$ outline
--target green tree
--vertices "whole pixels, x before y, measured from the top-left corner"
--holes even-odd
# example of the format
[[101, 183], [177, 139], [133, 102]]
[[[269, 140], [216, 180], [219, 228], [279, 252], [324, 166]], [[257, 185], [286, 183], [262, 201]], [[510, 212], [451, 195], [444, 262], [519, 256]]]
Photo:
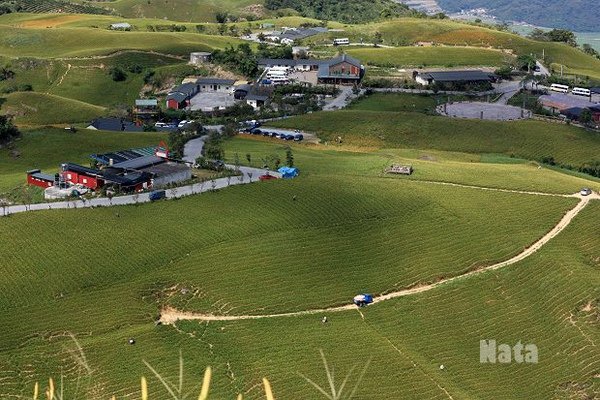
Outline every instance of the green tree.
[[21, 134], [19, 130], [13, 125], [12, 121], [8, 117], [4, 115], [0, 115], [0, 143], [6, 143], [20, 136]]
[[113, 81], [118, 82], [124, 81], [128, 78], [126, 73], [121, 67], [115, 66], [116, 67], [112, 67], [109, 71], [109, 75], [112, 77]]
[[293, 153], [291, 147], [287, 146], [286, 151], [286, 165], [289, 167], [293, 167], [294, 165], [294, 158]]

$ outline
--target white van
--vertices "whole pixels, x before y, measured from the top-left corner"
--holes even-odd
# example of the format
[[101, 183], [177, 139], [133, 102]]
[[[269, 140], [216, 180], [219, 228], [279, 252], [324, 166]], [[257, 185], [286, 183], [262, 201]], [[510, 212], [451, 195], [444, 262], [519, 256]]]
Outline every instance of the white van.
[[553, 84], [550, 86], [550, 90], [557, 92], [564, 93], [568, 93], [569, 89], [569, 86], [560, 84]]
[[576, 95], [590, 97], [591, 95], [591, 91], [588, 89], [584, 88], [574, 87], [571, 94]]
[[348, 45], [350, 44], [350, 40], [347, 38], [337, 38], [333, 40], [333, 45], [335, 46], [344, 45]]

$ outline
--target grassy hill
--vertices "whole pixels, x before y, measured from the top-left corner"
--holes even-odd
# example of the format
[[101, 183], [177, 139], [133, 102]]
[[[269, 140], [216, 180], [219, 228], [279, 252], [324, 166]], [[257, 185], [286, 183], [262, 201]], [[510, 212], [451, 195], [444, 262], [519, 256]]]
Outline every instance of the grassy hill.
[[[429, 116], [418, 112], [362, 110], [355, 108], [349, 110], [310, 114], [275, 122], [274, 126], [291, 127], [317, 133], [325, 140], [331, 140], [340, 135], [346, 144], [355, 145], [428, 149], [474, 153], [500, 153], [528, 159], [539, 159], [544, 156], [553, 155], [559, 162], [579, 165], [597, 159], [597, 152], [600, 147], [600, 139], [596, 134], [578, 128], [535, 121], [502, 122], [452, 119], [440, 116]], [[374, 98], [381, 102], [395, 101], [393, 97], [402, 95], [382, 95]]]
[[347, 27], [347, 35], [357, 41], [361, 38], [371, 40], [376, 32], [380, 32], [386, 45], [401, 46], [411, 45], [418, 42], [431, 42], [448, 45], [487, 47], [499, 49], [510, 49], [516, 54], [536, 54], [540, 59], [544, 51], [546, 56], [546, 62], [554, 67], [561, 64], [567, 67], [571, 73], [594, 77], [596, 79], [600, 79], [600, 60], [593, 58], [574, 48], [560, 43], [537, 42], [514, 34], [448, 20], [431, 20], [404, 18], [395, 20]]
[[[4, 394], [23, 394], [34, 382], [64, 371], [68, 394], [78, 374], [94, 383], [87, 390], [97, 396], [135, 398], [140, 374], [149, 375], [142, 358], [168, 376], [176, 375], [179, 348], [186, 359], [185, 391], [196, 391], [198, 376], [207, 364], [215, 368], [212, 392], [217, 398], [231, 398], [239, 392], [251, 399], [262, 398], [256, 384], [265, 375], [272, 380], [277, 398], [321, 399], [298, 372], [324, 383], [317, 349], [324, 349], [340, 377], [353, 365], [374, 358], [358, 394], [363, 397], [444, 398], [440, 385], [457, 397], [490, 399], [522, 392], [532, 399], [544, 399], [564, 382], [590, 383], [598, 357], [594, 352], [578, 351], [587, 339], [561, 317], [572, 310], [579, 328], [596, 339], [598, 334], [577, 308], [598, 295], [592, 260], [600, 247], [588, 214], [538, 258], [497, 273], [459, 282], [419, 296], [396, 300], [363, 310], [364, 319], [355, 311], [329, 315], [330, 324], [321, 324], [319, 316], [235, 322], [181, 322], [175, 327], [153, 325], [160, 305], [170, 304], [184, 309], [234, 314], [294, 310], [345, 303], [357, 292], [370, 291], [377, 293], [450, 275], [515, 254], [548, 230], [576, 200], [448, 187], [411, 180], [381, 177], [382, 168], [390, 162], [420, 158], [407, 151], [386, 150], [379, 153], [345, 152], [293, 144], [297, 164], [303, 170], [301, 179], [249, 185], [175, 201], [139, 206], [34, 213], [1, 220], [0, 233], [7, 238], [4, 264], [0, 264], [3, 313], [0, 318], [3, 331], [0, 352], [0, 391]], [[494, 182], [514, 188], [526, 184], [541, 190], [570, 190], [581, 185], [578, 179], [547, 170], [537, 171], [525, 164], [479, 164], [468, 155], [434, 152], [435, 161], [421, 160], [418, 169], [454, 170], [462, 181], [474, 183]], [[566, 342], [561, 354], [547, 350], [538, 367], [532, 368], [482, 368], [478, 360], [479, 339], [489, 337], [508, 342], [523, 340], [547, 348]], [[227, 156], [250, 153], [256, 162], [264, 154], [283, 153], [280, 141], [239, 138], [227, 143]], [[68, 355], [73, 346], [64, 331], [76, 333], [86, 353], [91, 373], [83, 372]], [[167, 397], [158, 382], [149, 376], [152, 397]], [[33, 136], [24, 145], [48, 155], [55, 149], [37, 147]], [[516, 374], [521, 378], [508, 387], [501, 383]], [[531, 177], [519, 183], [512, 178], [522, 174]], [[445, 364], [449, 372], [441, 375], [438, 365]], [[566, 358], [569, 368], [554, 367]], [[129, 337], [136, 338], [136, 346], [126, 345]], [[90, 150], [81, 146], [72, 156]], [[13, 169], [0, 160], [0, 169]], [[30, 252], [18, 251], [26, 242]], [[503, 182], [495, 180], [504, 168]], [[93, 133], [90, 141], [105, 134]]]
[[467, 47], [412, 47], [378, 48], [350, 48], [346, 52], [351, 55], [370, 65], [399, 67], [408, 66], [499, 66], [511, 61], [514, 57], [512, 55], [503, 53], [501, 51]]
[[2, 113], [14, 115], [16, 124], [27, 125], [35, 125], [58, 124], [82, 122], [87, 122], [96, 117], [103, 115], [107, 110], [103, 107], [97, 106], [87, 103], [58, 96], [34, 92], [15, 92], [6, 96], [5, 101], [2, 105]]
[[0, 55], [11, 57], [36, 57], [41, 58], [78, 57], [104, 55], [125, 50], [150, 50], [167, 54], [186, 55], [193, 51], [208, 51], [218, 48], [222, 48], [229, 44], [235, 44], [240, 42], [233, 38], [212, 36], [193, 33], [149, 32], [113, 32], [102, 29], [91, 29], [75, 28], [53, 29], [17, 28], [4, 25], [0, 25]]
[[88, 2], [97, 6], [107, 7], [113, 10], [117, 14], [132, 18], [153, 18], [177, 21], [202, 22], [215, 22], [216, 13], [230, 13], [234, 15], [244, 15], [255, 14], [262, 15], [265, 11], [262, 5], [263, 1], [257, 0], [179, 0], [175, 1], [137, 0], [118, 0], [108, 2]]

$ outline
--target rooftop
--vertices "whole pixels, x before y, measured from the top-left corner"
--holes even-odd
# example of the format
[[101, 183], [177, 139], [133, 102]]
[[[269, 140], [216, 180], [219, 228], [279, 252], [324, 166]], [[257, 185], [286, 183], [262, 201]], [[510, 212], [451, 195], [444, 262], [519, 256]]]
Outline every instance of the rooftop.
[[486, 72], [479, 70], [464, 70], [462, 71], [446, 71], [424, 72], [419, 73], [418, 75], [424, 78], [440, 82], [475, 81], [490, 81], [494, 80], [494, 74]]
[[135, 105], [139, 107], [154, 107], [158, 106], [158, 100], [156, 99], [139, 99], [135, 101]]
[[211, 85], [209, 84], [218, 85], [233, 85], [235, 82], [235, 80], [229, 79], [225, 79], [213, 77], [209, 77], [205, 78], [200, 78], [195, 82], [198, 84], [206, 84]]

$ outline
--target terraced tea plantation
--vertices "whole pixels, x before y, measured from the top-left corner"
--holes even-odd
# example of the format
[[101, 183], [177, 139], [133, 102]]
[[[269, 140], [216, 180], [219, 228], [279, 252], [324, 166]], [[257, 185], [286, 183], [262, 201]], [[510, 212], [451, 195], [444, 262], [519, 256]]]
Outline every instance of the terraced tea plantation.
[[[505, 269], [458, 281], [422, 294], [377, 304], [363, 310], [244, 321], [181, 321], [172, 326], [155, 324], [165, 306], [191, 312], [227, 316], [297, 312], [348, 304], [357, 292], [383, 294], [459, 275], [512, 257], [542, 237], [578, 202], [576, 198], [483, 190], [504, 175], [500, 188], [570, 194], [587, 181], [549, 170], [535, 170], [526, 163], [500, 164], [482, 163], [479, 156], [431, 151], [426, 160], [420, 151], [390, 149], [366, 153], [293, 145], [296, 162], [303, 169], [301, 178], [241, 186], [184, 199], [137, 206], [27, 213], [0, 219], [0, 234], [6, 239], [1, 266], [2, 307], [0, 361], [1, 395], [27, 395], [34, 382], [63, 374], [66, 393], [74, 393], [77, 378], [86, 383], [82, 390], [90, 398], [137, 398], [139, 377], [151, 374], [141, 361], [146, 360], [167, 377], [176, 376], [179, 349], [185, 360], [185, 390], [194, 393], [205, 365], [215, 367], [213, 396], [232, 399], [239, 392], [251, 399], [261, 399], [260, 378], [269, 376], [278, 398], [322, 398], [298, 373], [325, 384], [318, 350], [323, 349], [340, 378], [354, 365], [373, 359], [357, 392], [357, 398], [506, 398], [522, 393], [533, 399], [572, 390], [569, 381], [593, 393], [598, 353], [580, 350], [598, 340], [598, 331], [584, 306], [599, 297], [596, 256], [600, 244], [588, 220], [598, 206], [590, 204], [567, 230], [528, 260]], [[490, 337], [507, 342], [531, 341], [543, 348], [539, 365], [481, 366], [478, 356], [479, 340]], [[227, 143], [226, 155], [250, 154], [252, 159], [286, 150], [274, 140], [237, 138]], [[382, 170], [391, 162], [411, 162], [421, 171], [409, 179], [382, 176]], [[67, 333], [75, 334], [84, 350], [89, 371], [72, 357], [75, 347]], [[440, 179], [475, 187], [441, 185], [431, 181], [441, 170], [458, 171]], [[168, 398], [157, 379], [150, 379], [152, 398]], [[500, 383], [511, 378], [516, 384], [509, 388]], [[2, 161], [2, 168], [10, 171], [9, 161]], [[565, 356], [569, 367], [558, 368]]]

